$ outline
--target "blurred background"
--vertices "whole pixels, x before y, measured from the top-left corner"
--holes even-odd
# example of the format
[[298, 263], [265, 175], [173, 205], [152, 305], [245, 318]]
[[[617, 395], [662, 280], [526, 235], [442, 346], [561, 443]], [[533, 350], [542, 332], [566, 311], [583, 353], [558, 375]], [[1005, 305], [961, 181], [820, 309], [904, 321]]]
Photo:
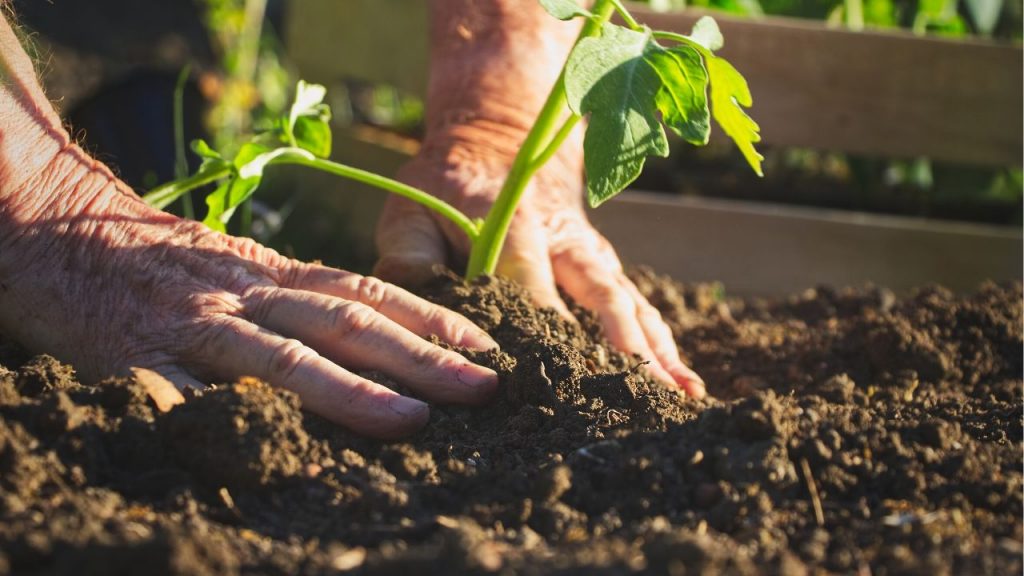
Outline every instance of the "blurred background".
[[[335, 158], [387, 174], [416, 150], [423, 120], [422, 86], [425, 81], [425, 10], [423, 0], [45, 0], [14, 0], [13, 9], [42, 72], [48, 93], [83, 145], [141, 193], [196, 168], [198, 162], [184, 144], [200, 136], [226, 152], [284, 110], [299, 77], [327, 84], [336, 127]], [[970, 275], [964, 289], [986, 274], [1019, 279], [1022, 196], [1019, 114], [1006, 117], [1009, 155], [976, 160], [968, 154], [939, 157], [858, 145], [835, 148], [772, 140], [769, 125], [780, 115], [759, 116], [759, 73], [739, 64], [755, 95], [752, 116], [764, 125], [765, 178], [756, 178], [732, 144], [715, 138], [703, 149], [675, 140], [669, 159], [652, 159], [634, 188], [653, 193], [636, 196], [593, 216], [633, 262], [661, 247], [675, 253], [679, 244], [695, 245], [698, 253], [646, 262], [693, 280], [721, 280], [740, 293], [784, 291], [821, 282], [878, 282], [902, 287]], [[935, 44], [907, 44], [943, 54], [957, 43], [984, 55], [994, 46], [1019, 67], [1022, 0], [649, 0], [644, 13], [706, 10], [723, 19], [727, 57], [743, 60], [777, 48], [777, 59], [786, 59], [786, 39], [809, 38], [811, 49], [862, 50], [851, 34], [897, 42], [918, 38]], [[272, 173], [254, 200], [251, 235], [287, 254], [362, 271], [370, 269], [374, 255], [369, 236], [383, 193], [295, 170], [281, 169]], [[891, 257], [890, 269], [907, 269], [900, 246], [940, 256], [921, 274], [902, 275], [873, 268], [870, 262]], [[649, 229], [648, 217], [660, 220], [652, 242], [631, 247], [631, 225], [616, 220], [618, 214]], [[171, 211], [202, 219], [204, 192], [198, 191]], [[841, 79], [854, 64], [825, 59], [816, 78]], [[934, 93], [936, 98], [970, 80], [951, 68]], [[987, 253], [993, 264], [979, 272], [964, 269], [974, 252]], [[877, 69], [878, 79], [903, 74], [880, 61], [857, 64]], [[811, 255], [817, 234], [844, 246]], [[1010, 107], [1021, 100], [1019, 79], [1012, 93], [991, 95]], [[979, 107], [928, 120], [941, 125], [956, 116], [970, 119]], [[698, 227], [711, 221], [731, 235], [719, 239]], [[852, 113], [844, 121], [851, 131], [873, 119]], [[881, 243], [854, 254], [860, 233]], [[944, 258], [940, 253], [962, 244], [973, 251]], [[757, 24], [752, 33], [729, 31], [747, 20]], [[924, 230], [928, 238], [948, 232], [954, 235], [918, 246]], [[825, 222], [812, 233], [798, 230], [816, 218]], [[767, 259], [763, 279], [750, 267]], [[763, 32], [770, 45], [748, 45]], [[831, 98], [800, 100], [827, 107]], [[388, 39], [399, 44], [392, 51], [379, 49]], [[865, 59], [879, 51], [864, 43]], [[825, 124], [804, 132], [836, 130]], [[895, 233], [909, 226], [910, 237]], [[682, 210], [674, 219], [669, 205]], [[932, 271], [951, 267], [947, 276]], [[798, 237], [777, 240], [793, 231]]]

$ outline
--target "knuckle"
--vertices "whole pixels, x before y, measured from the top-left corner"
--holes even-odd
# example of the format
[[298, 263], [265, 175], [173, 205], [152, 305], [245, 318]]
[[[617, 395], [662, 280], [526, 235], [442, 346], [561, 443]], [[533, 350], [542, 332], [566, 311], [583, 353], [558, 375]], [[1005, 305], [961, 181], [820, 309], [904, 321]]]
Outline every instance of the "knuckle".
[[187, 291], [181, 295], [176, 308], [183, 317], [189, 320], [202, 320], [219, 314], [232, 313], [236, 312], [243, 307], [237, 294], [224, 290], [209, 289], [203, 290]]
[[356, 340], [365, 333], [375, 328], [378, 316], [374, 309], [360, 302], [345, 301], [333, 306], [329, 313], [328, 325], [333, 334], [340, 340]]
[[267, 360], [266, 373], [277, 379], [282, 385], [291, 381], [298, 370], [303, 364], [317, 356], [316, 352], [294, 339], [286, 339], [274, 348]]
[[386, 283], [372, 276], [358, 276], [355, 280], [354, 291], [359, 302], [368, 306], [374, 310], [378, 310], [387, 298], [389, 291], [389, 285]]
[[261, 324], [268, 318], [270, 311], [279, 292], [279, 288], [256, 285], [248, 288], [241, 294], [240, 301], [244, 310], [246, 317], [254, 323]]
[[285, 261], [275, 268], [276, 272], [276, 285], [284, 287], [294, 287], [302, 285], [305, 280], [310, 277], [315, 269], [313, 265], [306, 264], [301, 262], [281, 258]]
[[431, 303], [425, 313], [425, 325], [431, 334], [453, 342], [461, 342], [463, 337], [467, 334], [469, 327], [467, 326], [468, 320], [463, 321], [459, 321], [452, 312]]

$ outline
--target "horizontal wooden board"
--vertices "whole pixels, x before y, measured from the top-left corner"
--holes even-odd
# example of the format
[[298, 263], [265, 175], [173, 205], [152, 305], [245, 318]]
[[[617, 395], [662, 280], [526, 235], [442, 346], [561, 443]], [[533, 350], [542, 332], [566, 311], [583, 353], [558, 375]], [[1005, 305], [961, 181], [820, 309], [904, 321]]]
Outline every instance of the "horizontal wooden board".
[[818, 285], [846, 286], [873, 283], [902, 292], [933, 282], [961, 292], [973, 290], [985, 280], [1021, 280], [1024, 273], [1024, 240], [1019, 229], [857, 213], [698, 198], [674, 198], [655, 193], [627, 192], [589, 215], [597, 227], [609, 238], [625, 262], [649, 265], [660, 272], [688, 281], [722, 281], [730, 293], [745, 295], [784, 295]]
[[[756, 102], [752, 114], [761, 125], [765, 143], [896, 157], [927, 157], [954, 162], [1020, 166], [1022, 157], [1024, 63], [1020, 46], [926, 38], [898, 32], [855, 32], [826, 28], [820, 23], [781, 18], [739, 19], [715, 13], [727, 40], [723, 52], [748, 78]], [[427, 12], [425, 0], [295, 0], [289, 4], [287, 39], [291, 56], [307, 79], [327, 83], [346, 77], [388, 83], [414, 94], [423, 95], [427, 80]], [[656, 28], [687, 32], [701, 12], [657, 13], [643, 6], [632, 7], [639, 20]]]

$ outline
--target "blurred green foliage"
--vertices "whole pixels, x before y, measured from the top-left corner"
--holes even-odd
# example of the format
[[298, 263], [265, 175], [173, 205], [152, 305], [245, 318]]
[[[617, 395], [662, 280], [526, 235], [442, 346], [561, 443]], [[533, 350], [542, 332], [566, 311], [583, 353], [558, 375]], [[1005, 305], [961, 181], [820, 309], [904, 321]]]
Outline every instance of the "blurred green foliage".
[[742, 16], [776, 15], [821, 20], [859, 30], [865, 27], [889, 28], [896, 27], [909, 29], [920, 34], [928, 33], [955, 36], [971, 35], [1021, 39], [1021, 2], [1017, 0], [645, 0], [655, 9], [668, 11], [694, 7], [721, 11]]

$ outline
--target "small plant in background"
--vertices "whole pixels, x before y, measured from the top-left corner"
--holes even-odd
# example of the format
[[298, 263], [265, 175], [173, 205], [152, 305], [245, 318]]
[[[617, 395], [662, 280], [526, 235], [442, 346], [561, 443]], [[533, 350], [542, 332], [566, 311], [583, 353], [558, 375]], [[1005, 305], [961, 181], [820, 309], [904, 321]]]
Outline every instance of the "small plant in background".
[[[708, 143], [712, 117], [739, 148], [749, 165], [760, 175], [762, 158], [753, 145], [760, 140], [757, 124], [743, 111], [753, 103], [745, 80], [727, 61], [713, 53], [723, 45], [723, 38], [713, 18], [700, 18], [690, 35], [651, 30], [637, 22], [619, 0], [597, 0], [590, 12], [572, 0], [539, 0], [548, 13], [562, 20], [582, 18], [585, 24], [559, 78], [517, 154], [494, 205], [484, 219], [472, 219], [432, 195], [388, 178], [330, 161], [330, 111], [324, 102], [325, 87], [299, 82], [292, 107], [268, 129], [244, 142], [233, 156], [215, 150], [203, 141], [194, 142], [193, 149], [204, 161], [195, 175], [163, 185], [144, 196], [152, 204], [162, 208], [190, 190], [219, 181], [219, 185], [207, 198], [206, 225], [222, 231], [237, 208], [249, 200], [260, 183], [266, 167], [279, 164], [304, 165], [382, 188], [420, 203], [449, 219], [467, 235], [472, 245], [466, 275], [471, 278], [494, 271], [517, 204], [534, 174], [550, 160], [584, 115], [590, 117], [584, 143], [588, 203], [594, 208], [617, 194], [638, 177], [648, 156], [668, 156], [669, 148], [664, 125], [695, 146]], [[608, 19], [617, 11], [626, 26], [611, 24]]]

